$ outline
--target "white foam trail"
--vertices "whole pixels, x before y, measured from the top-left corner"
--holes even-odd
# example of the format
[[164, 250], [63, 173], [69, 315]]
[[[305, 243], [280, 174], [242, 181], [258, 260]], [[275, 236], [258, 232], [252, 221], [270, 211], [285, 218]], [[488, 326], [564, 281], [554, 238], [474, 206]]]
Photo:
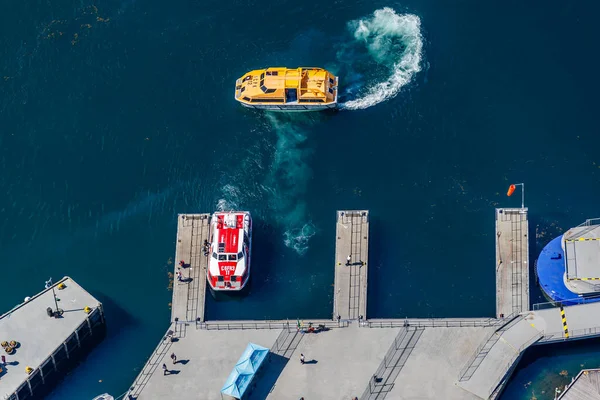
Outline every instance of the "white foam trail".
[[225, 184], [221, 189], [223, 197], [217, 201], [216, 209], [219, 211], [230, 211], [237, 210], [239, 206], [240, 192], [239, 188], [235, 186], [230, 184]]
[[303, 255], [309, 248], [308, 243], [310, 238], [315, 235], [316, 229], [314, 225], [310, 222], [304, 224], [301, 228], [289, 229], [284, 233], [284, 244], [288, 247], [294, 249], [299, 255]]
[[401, 90], [421, 68], [423, 42], [420, 27], [420, 18], [411, 14], [397, 14], [393, 9], [386, 7], [374, 12], [370, 17], [350, 22], [348, 26], [353, 32], [355, 41], [362, 43], [366, 46], [369, 53], [377, 63], [390, 69], [391, 74], [386, 81], [374, 83], [367, 87], [363, 92], [360, 97], [341, 104], [342, 108], [353, 110], [368, 108], [396, 96]]

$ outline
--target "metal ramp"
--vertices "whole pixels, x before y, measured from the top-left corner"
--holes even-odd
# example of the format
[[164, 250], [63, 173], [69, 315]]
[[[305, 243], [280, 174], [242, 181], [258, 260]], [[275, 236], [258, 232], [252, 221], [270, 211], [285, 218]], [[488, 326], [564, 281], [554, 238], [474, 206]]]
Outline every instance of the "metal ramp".
[[517, 323], [523, 318], [519, 316], [516, 316], [507, 323], [497, 330], [492, 333], [486, 340], [481, 343], [470, 359], [460, 372], [459, 375], [459, 382], [463, 382], [470, 379], [481, 364], [492, 348], [498, 341], [504, 332]]
[[394, 382], [402, 369], [423, 332], [425, 328], [415, 328], [410, 327], [406, 328], [402, 328], [389, 349], [376, 372], [369, 381], [367, 386], [360, 399], [363, 400], [375, 400], [384, 399], [394, 386]]
[[290, 359], [296, 349], [302, 338], [303, 334], [299, 330], [295, 329], [290, 329], [289, 324], [288, 327], [283, 329], [274, 344], [271, 348], [271, 352], [287, 359]]

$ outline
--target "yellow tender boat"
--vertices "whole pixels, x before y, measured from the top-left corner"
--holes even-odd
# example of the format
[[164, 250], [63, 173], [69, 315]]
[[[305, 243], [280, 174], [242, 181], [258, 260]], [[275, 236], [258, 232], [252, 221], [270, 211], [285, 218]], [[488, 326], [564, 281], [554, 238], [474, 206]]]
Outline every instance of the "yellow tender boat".
[[245, 106], [251, 108], [280, 111], [315, 111], [327, 109], [333, 109], [337, 107], [338, 91], [338, 78], [322, 68], [310, 68], [302, 67], [294, 69], [278, 67], [250, 71], [236, 81], [235, 99]]

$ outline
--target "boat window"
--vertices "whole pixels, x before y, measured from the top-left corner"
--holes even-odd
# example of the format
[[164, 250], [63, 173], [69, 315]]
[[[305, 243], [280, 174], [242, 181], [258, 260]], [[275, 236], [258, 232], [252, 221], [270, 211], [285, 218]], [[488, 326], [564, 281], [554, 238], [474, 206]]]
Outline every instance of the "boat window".
[[275, 89], [267, 89], [265, 92], [266, 94], [273, 93], [277, 90]]
[[331, 88], [328, 89], [329, 93], [333, 94], [334, 92], [333, 88], [329, 87]]
[[218, 260], [221, 261], [226, 261], [227, 259], [227, 255], [225, 254], [219, 254], [218, 256]]
[[243, 258], [243, 252], [239, 252], [237, 255], [239, 261], [240, 260]]
[[278, 71], [272, 71], [272, 75], [274, 76], [278, 76]]
[[243, 100], [248, 101], [252, 100], [251, 99], [247, 97], [243, 97]]
[[261, 84], [261, 87], [260, 87], [263, 92], [266, 93], [267, 93], [267, 90], [269, 89], [265, 88], [267, 87]]
[[330, 78], [329, 77], [329, 82], [331, 85], [335, 84], [335, 83], [334, 79]]
[[261, 73], [260, 78], [261, 81], [265, 79], [264, 78], [265, 74], [263, 73]]
[[245, 87], [241, 87], [240, 92], [240, 93], [244, 92], [246, 88]]
[[237, 259], [237, 255], [235, 254], [231, 254], [228, 256], [228, 260], [231, 261], [236, 261]]
[[215, 259], [217, 259], [217, 253], [215, 252], [213, 252], [212, 257]]

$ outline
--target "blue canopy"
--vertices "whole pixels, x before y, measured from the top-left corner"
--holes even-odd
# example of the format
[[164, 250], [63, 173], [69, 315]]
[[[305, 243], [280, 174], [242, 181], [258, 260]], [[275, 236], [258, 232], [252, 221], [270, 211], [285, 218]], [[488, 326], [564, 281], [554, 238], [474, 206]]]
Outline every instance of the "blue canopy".
[[242, 355], [236, 364], [233, 370], [230, 374], [221, 390], [221, 393], [237, 398], [241, 398], [249, 386], [258, 370], [269, 352], [269, 349], [263, 347], [252, 343], [249, 343]]

